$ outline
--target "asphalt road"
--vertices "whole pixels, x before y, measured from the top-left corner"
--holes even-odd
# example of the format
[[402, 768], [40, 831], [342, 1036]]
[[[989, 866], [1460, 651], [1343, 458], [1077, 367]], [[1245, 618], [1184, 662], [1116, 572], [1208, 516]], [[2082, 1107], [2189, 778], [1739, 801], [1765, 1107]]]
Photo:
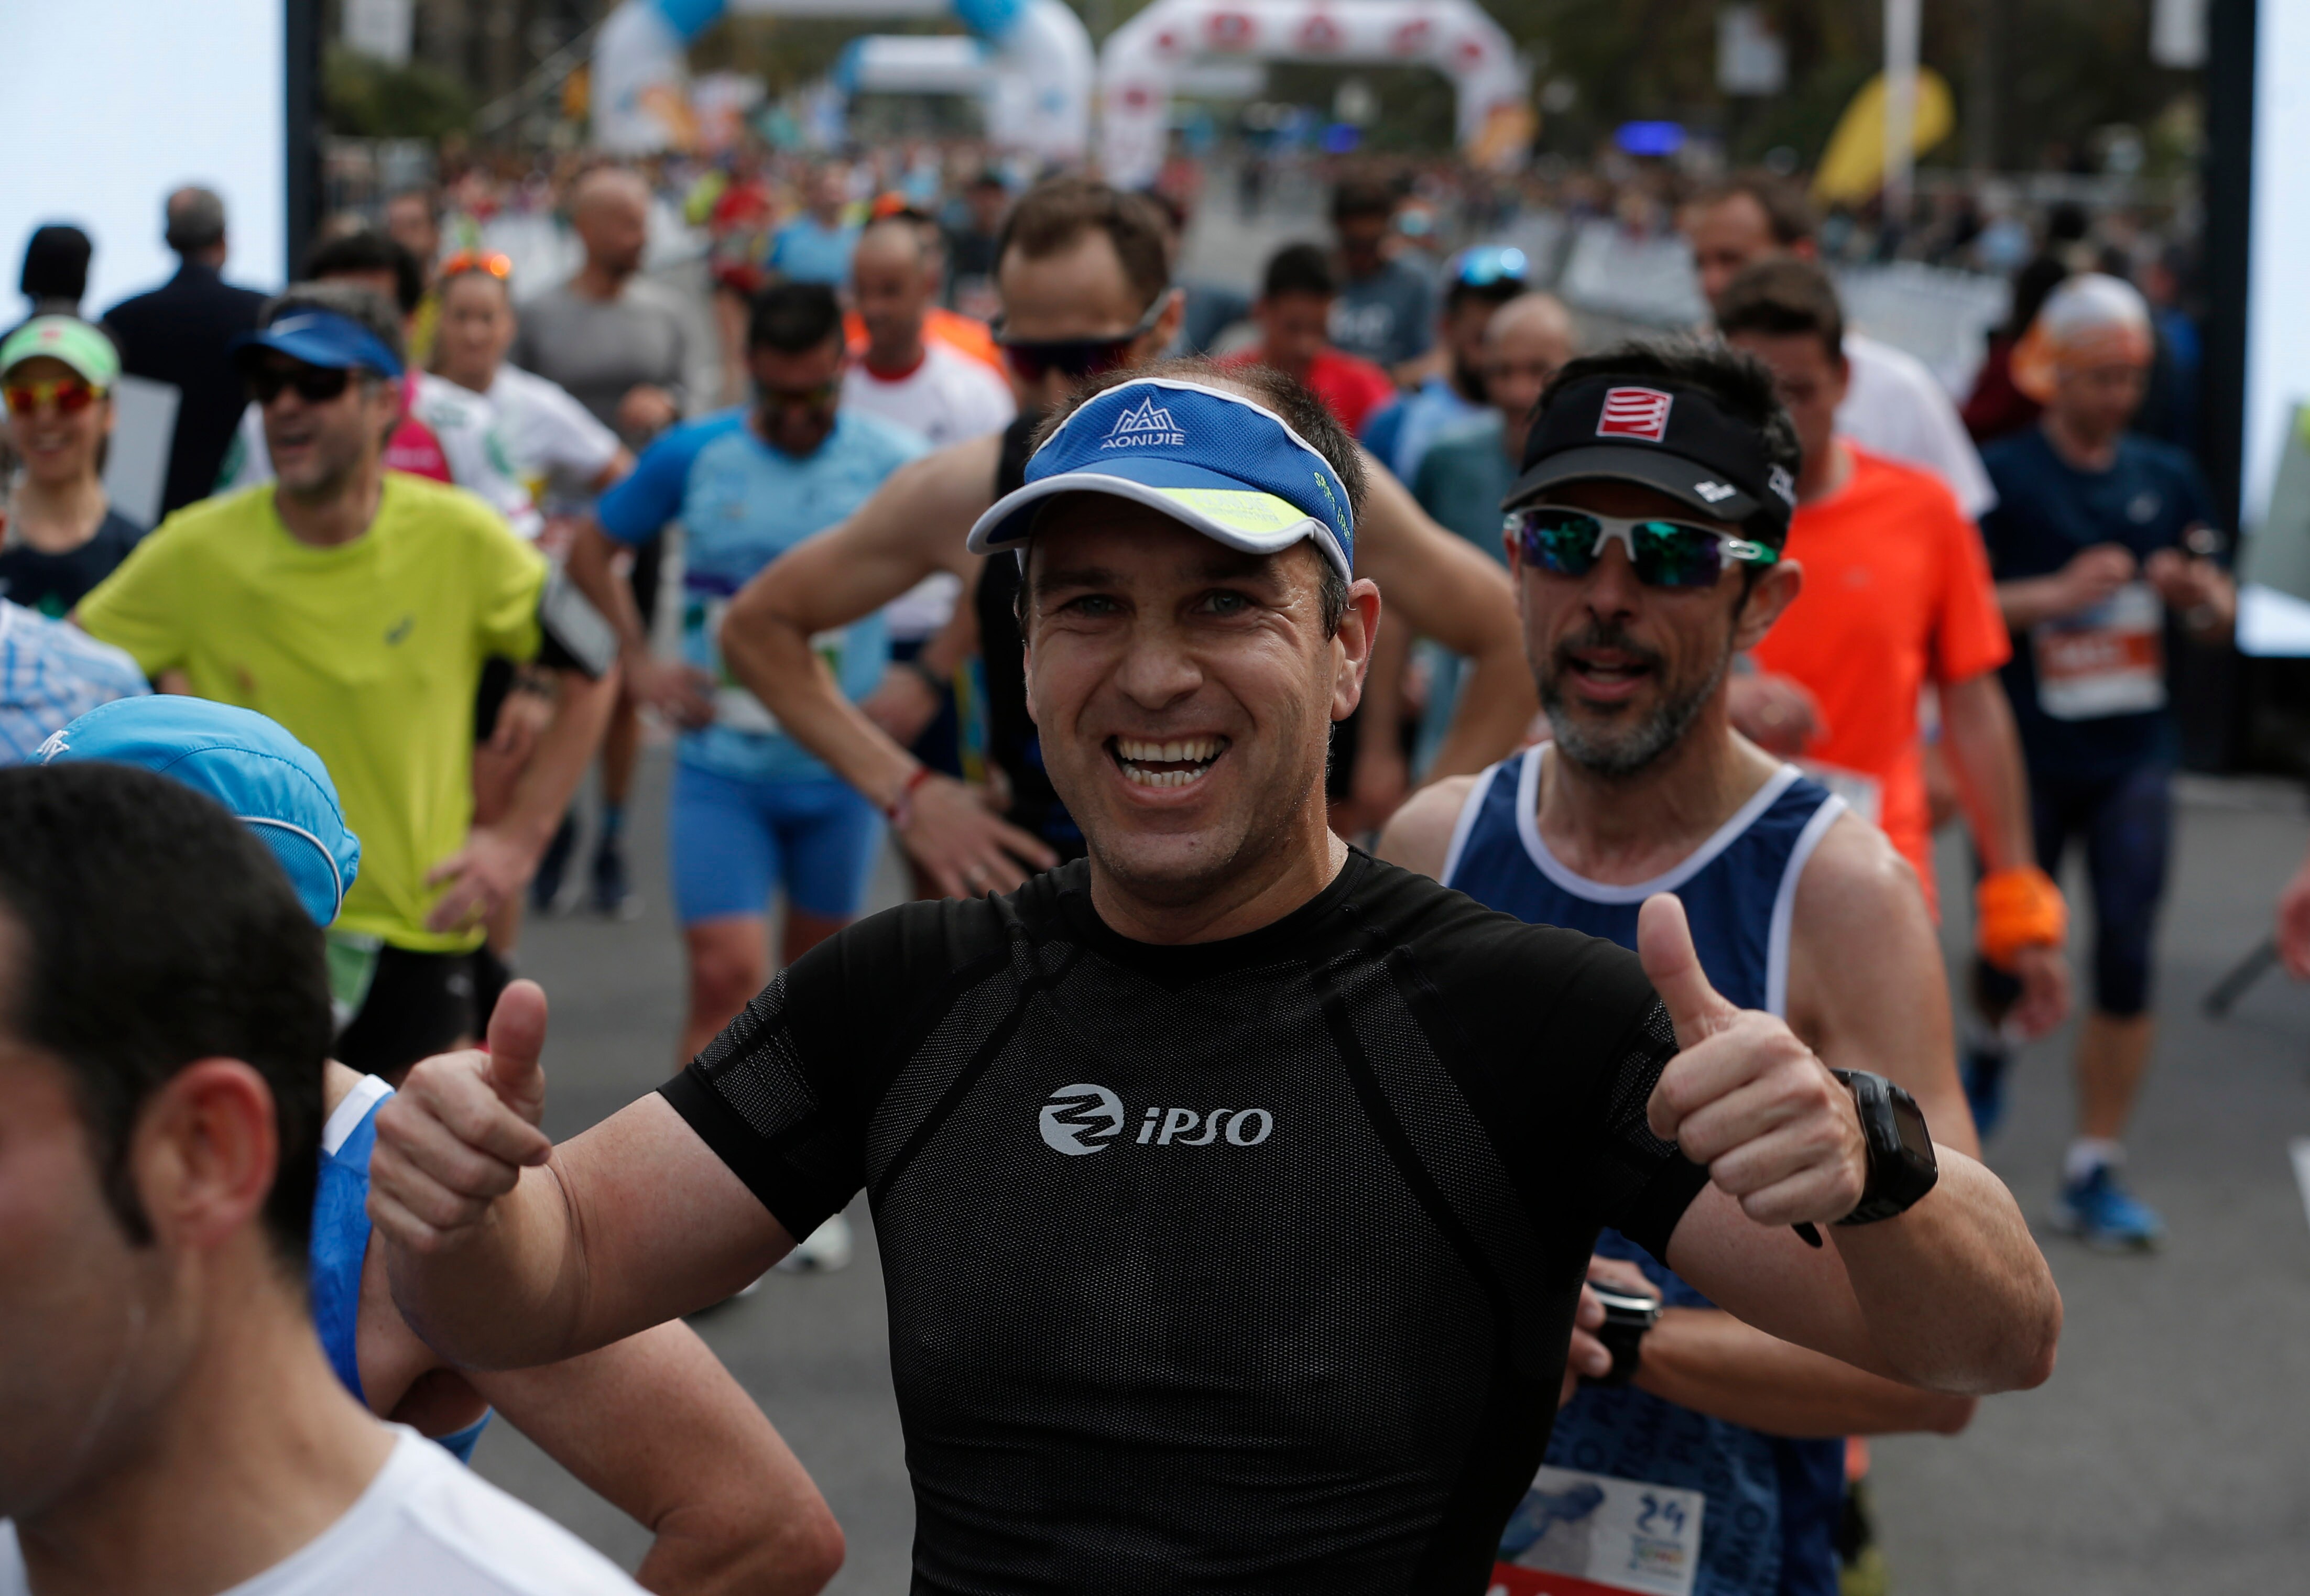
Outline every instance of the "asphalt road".
[[[2042, 1238], [2064, 1292], [2068, 1315], [2058, 1372], [2041, 1391], [1989, 1401], [1964, 1436], [1883, 1439], [1876, 1444], [1876, 1491], [1895, 1590], [1907, 1596], [2029, 1592], [2047, 1596], [2248, 1596], [2310, 1587], [2310, 1228], [2287, 1154], [2289, 1138], [2310, 1135], [2310, 993], [2270, 975], [2220, 1023], [2200, 1014], [2201, 994], [2262, 932], [2270, 903], [2310, 838], [2299, 800], [2283, 787], [2198, 783], [2182, 808], [2175, 890], [2161, 943], [2163, 1035], [2132, 1146], [2136, 1184], [2169, 1221], [2171, 1244], [2155, 1257], [2098, 1257], [2054, 1235]], [[763, 1290], [696, 1323], [811, 1469], [848, 1534], [849, 1562], [832, 1589], [858, 1593], [904, 1591], [912, 1522], [872, 1228], [858, 1207], [859, 1257], [834, 1276], [773, 1275]], [[672, 1062], [682, 976], [663, 886], [664, 756], [652, 756], [631, 830], [646, 913], [634, 923], [557, 918], [533, 926], [522, 960], [552, 996], [548, 1130], [567, 1137], [651, 1088]], [[2010, 1121], [1989, 1153], [2035, 1221], [2042, 1216], [2070, 1125], [2066, 1033], [2028, 1050], [2018, 1064]], [[500, 1423], [482, 1443], [479, 1469], [633, 1566], [646, 1535]], [[1944, 902], [1965, 903], [1954, 846], [1944, 847]], [[899, 877], [886, 869], [879, 901], [896, 901]]]

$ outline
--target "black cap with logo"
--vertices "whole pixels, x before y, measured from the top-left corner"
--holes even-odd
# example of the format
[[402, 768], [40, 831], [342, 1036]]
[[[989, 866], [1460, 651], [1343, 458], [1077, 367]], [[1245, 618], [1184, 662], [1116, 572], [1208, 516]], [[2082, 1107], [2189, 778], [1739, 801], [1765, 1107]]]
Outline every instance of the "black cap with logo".
[[1707, 391], [1670, 379], [1633, 380], [1602, 374], [1567, 386], [1533, 421], [1527, 438], [1521, 473], [1503, 501], [1503, 509], [1531, 504], [1548, 489], [1576, 480], [1616, 479], [1658, 490], [1710, 519], [1741, 525], [1748, 535], [1777, 548], [1785, 542], [1795, 505], [1795, 482], [1788, 469], [1771, 461], [1761, 428], [1728, 417]]

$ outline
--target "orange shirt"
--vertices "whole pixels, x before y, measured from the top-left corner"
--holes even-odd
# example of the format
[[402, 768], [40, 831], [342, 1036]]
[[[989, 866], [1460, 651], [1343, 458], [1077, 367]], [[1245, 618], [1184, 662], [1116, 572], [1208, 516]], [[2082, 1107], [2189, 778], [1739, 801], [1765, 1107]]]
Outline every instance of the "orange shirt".
[[[934, 305], [925, 313], [923, 332], [925, 338], [941, 342], [984, 363], [1008, 383], [1009, 370], [986, 322]], [[845, 314], [846, 340], [852, 356], [862, 356], [868, 343], [863, 321], [854, 310]]]
[[1838, 492], [1797, 509], [1785, 553], [1803, 566], [1803, 590], [1754, 652], [1759, 669], [1799, 681], [1818, 698], [1828, 729], [1806, 751], [1865, 816], [1869, 811], [1920, 875], [1930, 906], [1934, 902], [1928, 811], [1917, 713], [1922, 686], [1958, 682], [2002, 665], [2010, 651], [1979, 533], [1941, 480], [1926, 472], [1866, 453], [1847, 442], [1854, 469]]

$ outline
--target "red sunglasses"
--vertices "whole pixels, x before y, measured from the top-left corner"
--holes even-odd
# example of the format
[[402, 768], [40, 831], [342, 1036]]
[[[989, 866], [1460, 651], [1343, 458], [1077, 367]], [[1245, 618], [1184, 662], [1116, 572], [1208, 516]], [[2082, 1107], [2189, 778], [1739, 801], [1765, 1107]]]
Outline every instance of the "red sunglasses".
[[101, 391], [83, 378], [74, 377], [37, 383], [9, 384], [4, 388], [7, 409], [17, 416], [30, 416], [44, 403], [52, 403], [60, 415], [75, 414], [91, 405]]

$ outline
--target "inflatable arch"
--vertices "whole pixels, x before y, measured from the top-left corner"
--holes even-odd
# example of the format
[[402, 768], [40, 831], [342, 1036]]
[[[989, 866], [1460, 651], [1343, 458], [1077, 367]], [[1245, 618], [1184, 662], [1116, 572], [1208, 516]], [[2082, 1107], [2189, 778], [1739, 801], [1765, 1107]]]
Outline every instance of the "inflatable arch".
[[1216, 57], [1432, 66], [1454, 82], [1457, 92], [1457, 134], [1463, 150], [1496, 141], [1487, 132], [1505, 124], [1525, 126], [1530, 70], [1499, 25], [1473, 0], [1156, 0], [1109, 36], [1100, 52], [1100, 158], [1107, 178], [1121, 186], [1143, 186], [1154, 180], [1164, 156], [1169, 105], [1178, 77], [1196, 59]]
[[917, 68], [938, 71], [962, 91], [966, 54], [983, 54], [988, 137], [997, 146], [1028, 152], [1055, 162], [1079, 162], [1088, 154], [1094, 56], [1081, 21], [1062, 0], [621, 0], [597, 33], [594, 55], [593, 91], [595, 142], [616, 153], [642, 153], [674, 143], [683, 121], [684, 46], [725, 13], [833, 17], [855, 21], [916, 16], [953, 16], [975, 37], [951, 43], [923, 39]]

